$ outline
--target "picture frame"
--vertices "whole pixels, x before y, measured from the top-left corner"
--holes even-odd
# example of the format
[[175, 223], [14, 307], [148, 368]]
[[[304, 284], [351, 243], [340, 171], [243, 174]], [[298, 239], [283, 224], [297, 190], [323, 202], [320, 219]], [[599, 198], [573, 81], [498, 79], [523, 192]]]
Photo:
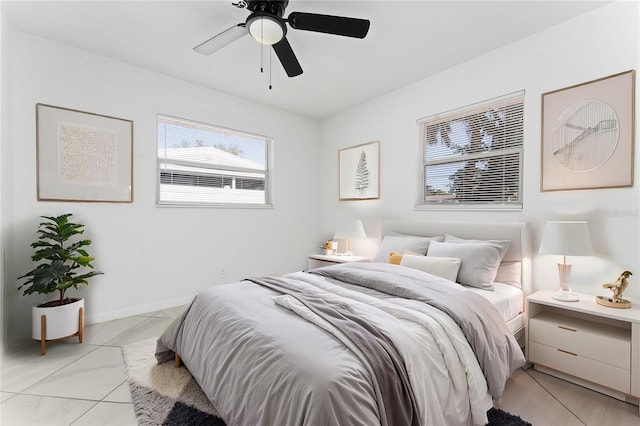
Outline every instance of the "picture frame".
[[338, 160], [339, 164], [339, 200], [356, 200], [379, 199], [379, 186], [380, 182], [379, 173], [379, 141], [375, 141], [339, 150]]
[[133, 199], [133, 121], [66, 108], [38, 103], [36, 107], [37, 183], [37, 200], [42, 201], [66, 201], [132, 203]]
[[617, 188], [633, 186], [634, 163], [635, 111], [635, 69], [542, 94], [541, 173], [541, 191], [581, 190], [588, 189]]

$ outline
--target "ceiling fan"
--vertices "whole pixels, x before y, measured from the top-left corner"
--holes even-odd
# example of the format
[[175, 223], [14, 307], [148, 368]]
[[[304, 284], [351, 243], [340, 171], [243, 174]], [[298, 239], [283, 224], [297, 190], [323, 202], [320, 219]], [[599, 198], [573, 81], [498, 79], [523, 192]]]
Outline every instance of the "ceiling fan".
[[232, 3], [236, 7], [246, 9], [252, 12], [244, 22], [233, 26], [195, 47], [194, 51], [207, 55], [211, 54], [234, 41], [248, 34], [263, 45], [271, 45], [289, 77], [293, 77], [302, 74], [302, 69], [286, 37], [287, 29], [286, 23], [293, 29], [310, 31], [364, 39], [367, 34], [370, 24], [370, 20], [329, 15], [299, 12], [291, 12], [286, 19], [283, 16], [289, 0], [241, 0]]

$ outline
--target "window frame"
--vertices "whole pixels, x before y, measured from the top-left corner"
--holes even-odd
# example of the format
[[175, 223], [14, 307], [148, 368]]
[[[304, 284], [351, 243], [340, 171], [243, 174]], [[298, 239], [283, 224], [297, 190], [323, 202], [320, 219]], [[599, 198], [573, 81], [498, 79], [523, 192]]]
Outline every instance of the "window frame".
[[[524, 184], [524, 123], [525, 91], [522, 90], [480, 102], [475, 104], [433, 115], [417, 120], [420, 149], [420, 168], [416, 210], [488, 210], [511, 211], [522, 211], [524, 204], [523, 188]], [[519, 163], [517, 170], [519, 199], [513, 203], [497, 202], [428, 202], [425, 198], [425, 191], [428, 184], [426, 173], [429, 166], [479, 160], [485, 158], [502, 158], [508, 155], [518, 155]], [[475, 114], [492, 111], [511, 105], [517, 105], [518, 103], [521, 110], [521, 122], [520, 129], [522, 133], [518, 135], [520, 142], [519, 146], [501, 148], [493, 152], [489, 151], [485, 152], [467, 153], [458, 156], [454, 155], [440, 157], [436, 159], [428, 159], [426, 150], [425, 129], [429, 125], [436, 125], [447, 122], [461, 121]]]
[[[193, 120], [165, 114], [160, 113], [156, 114], [156, 142], [155, 146], [156, 152], [156, 206], [163, 207], [187, 207], [255, 209], [273, 208], [272, 176], [273, 170], [273, 149], [274, 139], [271, 137]], [[241, 178], [251, 178], [249, 174], [264, 174], [264, 203], [220, 202], [194, 201], [177, 201], [161, 200], [161, 175], [163, 171], [162, 165], [168, 162], [159, 156], [160, 145], [158, 128], [161, 118], [178, 122], [184, 122], [195, 127], [201, 127], [222, 133], [229, 133], [237, 136], [264, 141], [265, 157], [265, 169], [261, 170], [235, 166], [215, 167], [208, 168], [201, 163], [185, 160], [173, 160], [169, 162], [171, 164], [202, 169], [218, 170], [224, 172], [232, 172], [247, 173]]]

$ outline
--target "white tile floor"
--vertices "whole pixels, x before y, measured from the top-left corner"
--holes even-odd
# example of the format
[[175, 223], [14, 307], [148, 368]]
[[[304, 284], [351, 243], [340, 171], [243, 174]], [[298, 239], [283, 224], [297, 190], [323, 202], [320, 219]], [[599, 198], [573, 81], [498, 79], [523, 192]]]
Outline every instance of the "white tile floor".
[[[4, 426], [25, 425], [63, 425], [86, 426], [111, 425], [137, 425], [126, 379], [125, 369], [120, 348], [129, 343], [158, 336], [185, 307], [181, 307], [121, 319], [88, 326], [85, 330], [84, 344], [79, 345], [76, 338], [54, 343], [47, 347], [47, 356], [40, 357], [39, 342], [27, 341], [17, 343], [7, 350], [3, 359], [0, 374], [0, 424]], [[638, 407], [530, 369], [516, 371], [509, 380], [500, 407], [517, 415], [537, 426], [566, 425], [611, 426], [640, 426]]]
[[40, 356], [39, 342], [31, 340], [14, 343], [5, 352], [0, 370], [0, 424], [4, 426], [25, 425], [137, 425], [129, 391], [121, 349], [126, 344], [158, 336], [184, 310], [184, 306], [87, 326], [84, 332], [84, 344], [78, 344], [77, 337], [47, 345], [47, 356]]

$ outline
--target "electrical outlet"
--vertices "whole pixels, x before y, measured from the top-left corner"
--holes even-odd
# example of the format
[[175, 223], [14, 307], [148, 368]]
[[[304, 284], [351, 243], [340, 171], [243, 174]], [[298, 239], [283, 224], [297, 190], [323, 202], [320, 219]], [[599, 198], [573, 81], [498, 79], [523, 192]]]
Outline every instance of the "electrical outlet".
[[219, 273], [219, 277], [222, 278], [227, 278], [227, 272], [226, 268], [221, 268], [223, 269], [220, 269]]

